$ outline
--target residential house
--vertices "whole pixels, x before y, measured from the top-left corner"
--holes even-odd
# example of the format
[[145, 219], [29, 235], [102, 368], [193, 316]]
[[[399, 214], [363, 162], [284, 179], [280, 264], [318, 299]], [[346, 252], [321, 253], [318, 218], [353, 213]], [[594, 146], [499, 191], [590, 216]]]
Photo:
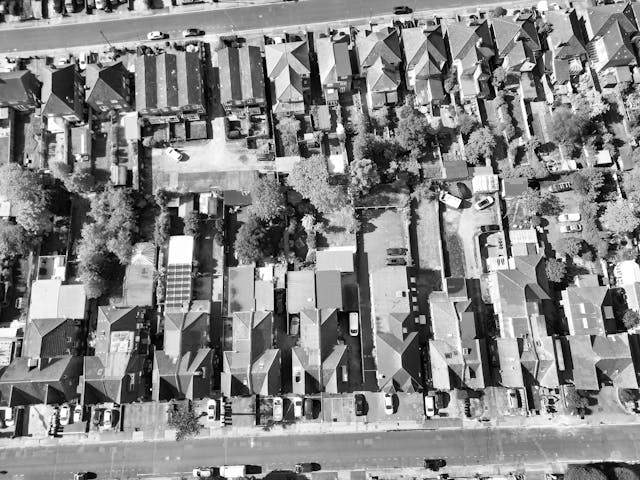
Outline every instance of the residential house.
[[557, 360], [556, 345], [553, 337], [544, 335], [534, 338], [529, 337], [523, 338], [499, 338], [495, 339], [496, 348], [499, 361], [498, 381], [503, 387], [518, 388], [529, 388], [534, 387], [557, 388], [560, 384], [560, 380]]
[[41, 95], [42, 105], [42, 115], [47, 117], [60, 118], [70, 122], [78, 122], [84, 119], [84, 88], [83, 79], [74, 63], [66, 66], [58, 67], [51, 65], [44, 67], [42, 71], [42, 78], [43, 82]]
[[63, 318], [52, 318], [44, 319], [40, 318], [38, 319], [33, 319], [27, 324], [22, 353], [22, 356], [33, 358], [51, 358], [72, 355], [76, 356], [82, 354], [84, 345], [82, 321]]
[[341, 393], [348, 388], [349, 382], [344, 380], [342, 369], [348, 369], [348, 359], [346, 345], [338, 345], [338, 311], [332, 307], [324, 309], [316, 309], [304, 310], [299, 313], [299, 327], [300, 335], [298, 345], [292, 349], [292, 385], [293, 393], [304, 395], [321, 392], [334, 393]]
[[207, 301], [195, 301], [191, 311], [185, 312], [176, 312], [166, 313], [164, 319], [164, 335], [163, 350], [157, 350], [154, 356], [153, 379], [153, 397], [154, 401], [186, 398], [191, 400], [209, 397], [211, 388], [213, 355], [210, 346], [210, 318], [211, 304]]
[[487, 385], [489, 377], [489, 369], [487, 358], [486, 345], [484, 339], [477, 338], [476, 320], [472, 302], [470, 300], [456, 301], [445, 292], [432, 292], [429, 298], [430, 317], [432, 326], [433, 339], [429, 340], [429, 353], [433, 387], [440, 390], [450, 390], [457, 388], [482, 389]]
[[371, 317], [375, 333], [374, 337], [379, 389], [386, 392], [413, 392], [420, 391], [421, 387], [420, 377], [421, 365], [418, 336], [416, 332], [409, 293], [407, 268], [403, 267], [387, 267], [370, 273], [371, 302], [372, 306]]
[[228, 268], [228, 276], [227, 315], [230, 316], [235, 312], [250, 311], [273, 311], [275, 297], [274, 292], [273, 269], [267, 268], [263, 268], [257, 269], [251, 265]]
[[494, 33], [497, 55], [502, 62], [502, 66], [507, 72], [511, 71], [516, 72], [530, 71], [535, 67], [537, 59], [541, 51], [541, 45], [536, 26], [534, 13], [526, 13], [513, 17], [496, 17], [491, 20], [492, 28]]
[[259, 47], [250, 45], [241, 47], [226, 47], [218, 52], [218, 61], [220, 89], [220, 102], [228, 114], [235, 110], [256, 107], [260, 108], [266, 106], [266, 99], [263, 60]]
[[599, 390], [601, 385], [611, 385], [621, 388], [638, 389], [638, 375], [632, 357], [629, 334], [623, 333], [610, 335], [573, 335], [566, 338], [570, 352], [569, 360], [567, 364], [568, 376], [577, 389], [595, 391]]
[[489, 63], [495, 52], [487, 20], [472, 20], [467, 23], [459, 22], [446, 22], [446, 33], [454, 66], [456, 70], [461, 97], [468, 98], [483, 97], [489, 94], [489, 84], [490, 74]]
[[271, 90], [272, 108], [274, 113], [303, 113], [305, 109], [305, 101], [308, 97], [310, 89], [310, 76], [311, 72], [308, 42], [303, 40], [287, 42], [265, 44], [265, 52], [267, 75], [271, 83]]
[[87, 317], [88, 309], [88, 303], [83, 285], [79, 284], [73, 284], [63, 285], [60, 279], [49, 279], [47, 280], [36, 280], [32, 285], [31, 289], [29, 313], [29, 321], [40, 319], [60, 319], [83, 320]]
[[0, 399], [2, 403], [11, 407], [38, 404], [50, 404], [55, 405], [76, 400], [78, 396], [77, 389], [83, 366], [83, 357], [66, 356], [55, 358], [33, 358], [21, 357], [14, 359], [11, 363], [2, 373], [0, 377]]
[[341, 32], [340, 34], [334, 35], [319, 34], [316, 38], [315, 43], [315, 48], [317, 56], [320, 78], [326, 102], [330, 105], [338, 104], [339, 98], [339, 93], [344, 93], [351, 90], [352, 86], [352, 74], [349, 43], [349, 36]]
[[111, 110], [122, 111], [128, 111], [132, 109], [130, 75], [122, 62], [116, 62], [109, 65], [93, 64], [88, 64], [85, 71], [86, 85], [86, 102], [96, 114], [107, 112]]
[[135, 61], [135, 94], [136, 108], [142, 116], [151, 117], [166, 117], [171, 121], [177, 121], [182, 116], [193, 114], [198, 117], [206, 111], [200, 54], [196, 52], [177, 51], [173, 53], [164, 52], [157, 55], [137, 55]]
[[584, 41], [581, 33], [579, 21], [575, 9], [568, 10], [550, 10], [546, 12], [544, 18], [546, 22], [551, 25], [552, 29], [547, 38], [550, 56], [546, 59], [547, 70], [551, 71], [552, 79], [555, 83], [562, 84], [569, 82], [570, 76], [580, 74], [583, 70], [583, 62], [586, 57], [586, 51]]
[[192, 298], [192, 277], [194, 246], [194, 237], [186, 235], [180, 236], [172, 236], [169, 241], [169, 246], [167, 260], [166, 287], [165, 300], [165, 312], [183, 312], [189, 310]]
[[357, 35], [356, 44], [360, 69], [360, 74], [366, 78], [369, 107], [373, 109], [398, 102], [398, 88], [401, 82], [400, 67], [402, 60], [399, 37], [396, 29], [392, 27], [384, 27], [374, 30], [367, 30], [359, 31]]
[[428, 27], [421, 26], [419, 27], [402, 29], [402, 42], [406, 61], [405, 70], [405, 79], [407, 87], [414, 91], [416, 102], [421, 105], [438, 104], [446, 97], [443, 86], [443, 75], [447, 62], [447, 54], [446, 47], [440, 26]]
[[632, 82], [631, 69], [637, 65], [636, 48], [639, 33], [631, 2], [606, 5], [600, 5], [588, 8], [585, 18], [585, 25], [589, 41], [587, 48], [589, 59], [599, 77], [602, 86], [612, 86], [620, 82]]
[[10, 72], [4, 72], [0, 73], [0, 108], [10, 108], [19, 112], [30, 111], [40, 104], [40, 85], [36, 77], [28, 70], [17, 70]]
[[615, 331], [615, 321], [609, 287], [600, 285], [596, 274], [577, 276], [575, 285], [563, 290], [561, 303], [566, 318], [569, 335], [604, 335], [608, 332]]
[[256, 394], [268, 396], [278, 394], [281, 388], [280, 364], [281, 360], [280, 350], [274, 348], [273, 329], [273, 312], [247, 311], [233, 313], [232, 320], [232, 350], [223, 352], [223, 371], [221, 375], [221, 389], [224, 395], [229, 396], [249, 395]]
[[500, 334], [501, 338], [521, 338], [527, 336], [538, 337], [547, 335], [547, 330], [543, 307], [543, 303], [549, 300], [548, 289], [548, 283], [544, 270], [544, 258], [540, 255], [517, 256], [513, 257], [513, 268], [506, 270], [498, 270], [490, 274], [490, 292], [494, 310], [499, 320]]

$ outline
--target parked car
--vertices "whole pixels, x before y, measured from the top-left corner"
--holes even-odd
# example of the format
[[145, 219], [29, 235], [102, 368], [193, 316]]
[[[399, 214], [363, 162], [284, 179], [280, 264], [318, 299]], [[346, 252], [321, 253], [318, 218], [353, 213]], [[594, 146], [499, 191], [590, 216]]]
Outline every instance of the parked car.
[[400, 15], [411, 14], [413, 11], [410, 7], [406, 6], [395, 6], [393, 10], [394, 15]]
[[293, 336], [297, 336], [299, 332], [300, 320], [299, 316], [297, 315], [292, 315], [290, 318], [289, 334]]
[[306, 462], [304, 463], [297, 463], [294, 467], [295, 474], [308, 473], [313, 471], [313, 464], [311, 463]]
[[463, 200], [444, 191], [441, 191], [439, 195], [439, 201], [446, 205], [456, 209], [460, 209]]
[[274, 397], [273, 400], [272, 408], [273, 412], [273, 420], [276, 422], [281, 422], [283, 419], [283, 399], [280, 397]]
[[572, 189], [572, 186], [570, 182], [559, 182], [554, 184], [553, 184], [548, 187], [548, 191], [552, 193], [556, 193], [561, 192], [568, 191]]
[[431, 418], [436, 415], [435, 403], [435, 399], [433, 396], [425, 395], [424, 398], [424, 405], [425, 415], [427, 418]]
[[406, 255], [408, 249], [404, 248], [387, 248], [386, 251], [387, 256], [399, 256]]
[[519, 401], [518, 394], [517, 390], [510, 388], [511, 389], [507, 389], [507, 394], [508, 404], [509, 408], [513, 409], [519, 407]]
[[578, 232], [582, 231], [583, 228], [581, 224], [570, 224], [568, 225], [560, 225], [559, 229], [561, 233], [567, 233]]
[[580, 221], [581, 219], [581, 214], [579, 213], [569, 213], [567, 214], [562, 214], [557, 217], [558, 222], [573, 222]]
[[197, 467], [193, 469], [192, 473], [193, 477], [198, 478], [210, 478], [214, 476], [215, 470], [214, 472], [214, 467]]
[[386, 265], [391, 266], [403, 266], [407, 264], [406, 259], [402, 257], [387, 257]]
[[500, 231], [500, 226], [496, 224], [491, 224], [489, 225], [484, 225], [480, 226], [480, 232], [483, 233], [497, 232]]
[[349, 315], [349, 332], [351, 336], [358, 336], [359, 332], [359, 313], [357, 312], [350, 312]]
[[183, 159], [184, 155], [173, 147], [167, 147], [165, 150], [165, 154], [177, 161], [181, 161]]
[[308, 419], [313, 419], [314, 411], [314, 401], [310, 398], [305, 398], [304, 403], [304, 410], [305, 418]]
[[104, 410], [104, 413], [102, 417], [101, 427], [106, 430], [107, 429], [111, 429], [113, 426], [113, 411], [109, 408]]
[[73, 421], [74, 423], [78, 423], [82, 421], [83, 419], [83, 407], [79, 404], [75, 406], [73, 413]]
[[207, 417], [209, 421], [214, 421], [216, 420], [217, 400], [215, 399], [209, 399], [207, 403]]
[[87, 472], [75, 472], [74, 475], [73, 480], [86, 480], [88, 476], [87, 477]]
[[348, 369], [347, 365], [342, 365], [342, 381], [346, 383], [347, 381], [348, 383]]
[[487, 208], [492, 205], [495, 201], [494, 197], [490, 196], [485, 196], [482, 198], [474, 204], [474, 208], [479, 211], [484, 209]]
[[70, 422], [71, 413], [71, 409], [69, 405], [67, 404], [63, 404], [60, 409], [60, 423], [63, 427], [64, 426], [68, 425]]
[[197, 28], [189, 28], [184, 30], [183, 29], [182, 35], [184, 38], [196, 36], [200, 36], [204, 34], [204, 31]]
[[391, 394], [387, 393], [384, 396], [384, 400], [385, 414], [390, 415], [394, 413], [393, 397]]
[[427, 469], [434, 471], [437, 471], [445, 466], [446, 466], [446, 461], [443, 459], [424, 459], [424, 468]]
[[355, 412], [356, 416], [361, 416], [365, 415], [366, 402], [365, 397], [363, 394], [355, 394]]
[[152, 31], [147, 34], [147, 39], [151, 41], [156, 40], [161, 40], [166, 38], [167, 36], [166, 34], [160, 31]]
[[103, 408], [96, 408], [93, 410], [92, 423], [95, 427], [97, 427], [101, 424], [105, 409]]
[[297, 396], [293, 398], [294, 416], [296, 418], [301, 418], [303, 415], [303, 401], [301, 397]]
[[104, 10], [105, 6], [104, 0], [95, 0], [95, 8], [99, 10]]

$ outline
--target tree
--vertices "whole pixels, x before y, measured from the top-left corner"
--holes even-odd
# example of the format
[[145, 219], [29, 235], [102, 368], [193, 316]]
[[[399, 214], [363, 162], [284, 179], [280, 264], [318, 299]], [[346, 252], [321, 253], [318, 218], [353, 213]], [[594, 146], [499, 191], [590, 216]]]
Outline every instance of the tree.
[[549, 176], [549, 172], [545, 166], [541, 164], [535, 166], [522, 164], [513, 167], [506, 165], [501, 169], [500, 176], [503, 178], [525, 178], [529, 180], [539, 179], [543, 179]]
[[425, 199], [434, 200], [437, 198], [438, 192], [437, 193], [438, 187], [437, 183], [432, 179], [426, 179], [416, 186], [415, 190], [412, 192], [412, 198], [419, 201]]
[[572, 410], [577, 410], [585, 409], [588, 405], [588, 399], [582, 395], [573, 387], [566, 387], [565, 394], [565, 402], [568, 408]]
[[558, 197], [552, 193], [545, 191], [535, 190], [530, 188], [522, 195], [522, 204], [524, 209], [529, 212], [530, 215], [557, 215], [561, 210], [561, 206]]
[[571, 105], [578, 115], [586, 121], [595, 119], [604, 114], [609, 110], [610, 106], [604, 99], [601, 93], [593, 89], [588, 89], [587, 91], [579, 94], [571, 95]]
[[16, 223], [22, 227], [29, 235], [39, 235], [51, 229], [51, 214], [48, 207], [49, 197], [38, 175], [31, 171], [26, 169], [15, 163], [9, 163], [0, 167], [0, 190], [7, 201], [11, 202], [12, 209], [15, 213]]
[[329, 175], [325, 157], [320, 155], [315, 155], [307, 159], [301, 159], [295, 163], [289, 175], [288, 180], [290, 186], [307, 199], [321, 212], [326, 213], [337, 210], [343, 206], [346, 202], [346, 198], [344, 192], [339, 186], [329, 184]]
[[161, 208], [160, 214], [156, 217], [154, 227], [154, 242], [156, 246], [160, 247], [164, 245], [168, 242], [170, 237], [171, 219], [169, 212], [166, 208]]
[[389, 111], [387, 106], [383, 106], [375, 110], [371, 115], [371, 119], [376, 127], [383, 129], [389, 125]]
[[584, 124], [582, 118], [574, 113], [566, 107], [560, 107], [555, 110], [551, 117], [549, 133], [552, 141], [570, 150], [572, 150], [579, 141], [581, 137]]
[[582, 238], [574, 237], [561, 237], [556, 244], [555, 247], [556, 252], [560, 255], [573, 257], [579, 254], [582, 248], [583, 242]]
[[354, 160], [349, 166], [350, 180], [350, 191], [356, 198], [367, 194], [372, 187], [380, 183], [380, 178], [376, 166], [373, 161], [366, 159], [362, 159], [358, 160]]
[[628, 309], [624, 312], [622, 320], [624, 325], [627, 330], [633, 329], [640, 325], [640, 316], [635, 310]]
[[459, 89], [457, 73], [457, 69], [454, 65], [451, 69], [448, 76], [444, 81], [444, 89], [447, 94], [456, 93]]
[[180, 441], [186, 438], [197, 436], [202, 428], [202, 424], [198, 420], [198, 418], [190, 407], [185, 405], [182, 405], [177, 408], [170, 410], [170, 413], [168, 423], [168, 427], [176, 430], [176, 441]]
[[634, 390], [626, 389], [619, 389], [618, 393], [619, 395], [620, 401], [624, 404], [635, 400], [636, 398], [636, 394], [632, 391]]
[[80, 169], [73, 172], [63, 180], [66, 190], [73, 193], [84, 193], [91, 192], [95, 186], [95, 177], [87, 170], [82, 170]]
[[427, 118], [418, 110], [410, 106], [404, 106], [409, 111], [401, 117], [398, 123], [398, 127], [396, 130], [396, 139], [403, 148], [411, 152], [413, 158], [420, 158], [428, 151], [434, 138]]
[[608, 480], [605, 474], [594, 466], [586, 465], [569, 465], [565, 474], [565, 480]]
[[545, 268], [545, 272], [549, 280], [556, 283], [561, 283], [565, 279], [566, 273], [566, 267], [565, 263], [555, 259], [549, 259], [546, 263]]
[[615, 465], [611, 471], [611, 478], [615, 480], [639, 480], [638, 474], [630, 467], [626, 465]]
[[498, 6], [491, 11], [491, 14], [492, 18], [502, 17], [503, 16], [507, 14], [507, 10], [500, 6]]
[[101, 232], [101, 236], [106, 243], [106, 248], [115, 255], [122, 264], [127, 264], [131, 252], [133, 235], [137, 230], [136, 217], [129, 189], [109, 187], [91, 199], [91, 209], [88, 215], [94, 220], [96, 226]]
[[603, 171], [593, 168], [589, 168], [575, 172], [572, 177], [572, 186], [575, 191], [586, 198], [590, 201], [596, 201], [604, 184], [605, 177]]
[[286, 207], [286, 201], [284, 191], [278, 180], [273, 177], [261, 177], [253, 185], [251, 190], [252, 198], [251, 213], [261, 220], [269, 222], [280, 216]]
[[0, 221], [0, 258], [12, 258], [26, 254], [28, 250], [30, 242], [24, 229], [19, 225], [11, 223], [7, 221]]
[[640, 224], [640, 219], [637, 215], [637, 206], [628, 200], [620, 199], [614, 203], [608, 203], [604, 213], [601, 218], [602, 224], [608, 229], [618, 234], [625, 233], [630, 233], [636, 230]]
[[458, 127], [461, 134], [466, 137], [476, 130], [481, 126], [476, 117], [465, 113], [461, 113], [458, 117]]
[[483, 157], [486, 162], [490, 160], [496, 145], [495, 137], [489, 128], [483, 127], [470, 134], [465, 150], [467, 158], [467, 162], [474, 165], [478, 163], [479, 159]]
[[185, 215], [184, 222], [184, 227], [183, 231], [184, 235], [191, 236], [197, 239], [201, 235], [202, 227], [202, 217], [200, 213], [196, 211], [190, 211]]
[[506, 80], [507, 75], [505, 69], [500, 66], [495, 68], [492, 74], [492, 83], [495, 89], [498, 90], [503, 88]]
[[234, 248], [237, 256], [241, 263], [246, 264], [257, 262], [271, 255], [272, 251], [267, 229], [259, 219], [254, 216], [250, 216], [248, 220], [240, 227], [235, 241]]

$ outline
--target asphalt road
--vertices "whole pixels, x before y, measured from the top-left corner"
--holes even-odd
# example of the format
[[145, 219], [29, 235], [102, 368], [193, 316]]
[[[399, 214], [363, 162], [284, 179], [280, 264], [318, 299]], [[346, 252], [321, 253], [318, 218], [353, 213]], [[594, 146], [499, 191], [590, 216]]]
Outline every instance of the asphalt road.
[[[453, 8], [468, 5], [472, 6], [482, 3], [478, 0], [398, 0], [394, 2], [387, 0], [304, 0], [304, 1], [226, 9], [203, 10], [186, 13], [151, 15], [119, 19], [114, 15], [114, 20], [52, 26], [42, 26], [20, 29], [0, 31], [0, 52], [26, 51], [96, 45], [105, 43], [100, 31], [112, 42], [144, 40], [148, 31], [159, 30], [177, 37], [180, 31], [186, 27], [196, 27], [205, 30], [208, 34], [223, 33], [241, 30], [267, 29], [339, 20], [360, 19], [378, 15], [389, 15], [394, 5], [409, 5], [417, 11], [444, 8]], [[75, 15], [86, 15], [81, 12]]]
[[640, 426], [597, 426], [559, 429], [548, 428], [480, 429], [467, 430], [409, 431], [354, 434], [298, 435], [224, 439], [212, 439], [181, 442], [154, 442], [115, 444], [89, 444], [0, 450], [0, 467], [9, 472], [5, 478], [37, 480], [42, 479], [70, 479], [72, 472], [82, 470], [96, 473], [98, 479], [134, 477], [139, 474], [173, 474], [190, 472], [193, 467], [244, 464], [262, 468], [263, 473], [275, 470], [291, 470], [296, 462], [317, 462], [323, 470], [365, 468], [420, 467], [424, 458], [444, 458], [450, 466], [546, 464], [552, 462], [609, 461], [636, 461], [640, 456]]

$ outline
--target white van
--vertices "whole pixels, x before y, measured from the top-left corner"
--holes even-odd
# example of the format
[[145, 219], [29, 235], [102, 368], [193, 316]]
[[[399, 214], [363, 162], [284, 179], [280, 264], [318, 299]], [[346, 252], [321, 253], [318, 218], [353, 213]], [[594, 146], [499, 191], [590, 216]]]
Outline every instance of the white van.
[[357, 312], [351, 312], [349, 315], [349, 332], [351, 336], [358, 336], [359, 332], [359, 313]]
[[456, 209], [460, 209], [463, 200], [444, 191], [441, 191], [439, 195], [439, 200], [446, 205]]
[[436, 415], [435, 404], [435, 399], [433, 396], [425, 395], [424, 398], [424, 403], [425, 415], [427, 418], [431, 418]]
[[219, 476], [227, 478], [238, 478], [246, 476], [246, 465], [234, 465], [230, 466], [224, 465], [225, 466], [220, 466], [219, 471]]

